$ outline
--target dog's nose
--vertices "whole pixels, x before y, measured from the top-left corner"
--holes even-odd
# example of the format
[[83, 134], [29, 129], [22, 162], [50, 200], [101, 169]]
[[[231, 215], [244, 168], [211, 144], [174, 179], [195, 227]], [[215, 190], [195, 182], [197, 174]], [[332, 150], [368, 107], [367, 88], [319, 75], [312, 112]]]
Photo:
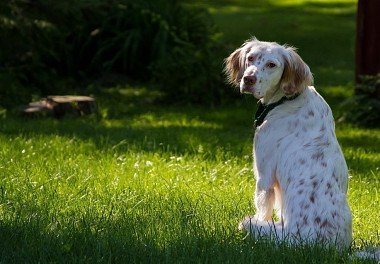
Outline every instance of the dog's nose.
[[257, 79], [257, 77], [253, 75], [251, 76], [246, 76], [243, 78], [244, 84], [249, 85], [254, 85], [256, 83]]

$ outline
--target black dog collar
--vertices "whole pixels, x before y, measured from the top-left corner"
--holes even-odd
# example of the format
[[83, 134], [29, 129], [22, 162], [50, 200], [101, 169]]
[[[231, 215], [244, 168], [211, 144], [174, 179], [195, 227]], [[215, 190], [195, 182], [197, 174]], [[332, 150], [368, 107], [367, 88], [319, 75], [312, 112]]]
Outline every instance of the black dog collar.
[[261, 101], [260, 99], [258, 102], [258, 106], [257, 110], [255, 114], [254, 125], [254, 129], [255, 129], [262, 124], [265, 118], [269, 112], [279, 105], [280, 105], [286, 101], [288, 101], [296, 99], [299, 95], [298, 93], [294, 95], [289, 97], [284, 96], [278, 101], [277, 102], [266, 105], [264, 105]]

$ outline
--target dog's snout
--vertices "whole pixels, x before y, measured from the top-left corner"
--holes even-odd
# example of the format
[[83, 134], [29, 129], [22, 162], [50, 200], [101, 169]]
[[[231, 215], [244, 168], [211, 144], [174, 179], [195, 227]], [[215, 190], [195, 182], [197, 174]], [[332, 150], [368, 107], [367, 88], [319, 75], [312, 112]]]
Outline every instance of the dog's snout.
[[256, 83], [257, 79], [257, 77], [253, 75], [251, 76], [244, 76], [243, 80], [244, 82], [244, 84], [249, 85], [254, 85]]

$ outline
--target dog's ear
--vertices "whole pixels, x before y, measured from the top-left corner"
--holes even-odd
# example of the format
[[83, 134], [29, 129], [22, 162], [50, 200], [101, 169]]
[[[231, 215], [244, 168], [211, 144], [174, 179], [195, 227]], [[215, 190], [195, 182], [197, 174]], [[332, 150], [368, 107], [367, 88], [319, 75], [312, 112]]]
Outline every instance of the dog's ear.
[[280, 87], [282, 88], [286, 95], [290, 95], [301, 92], [308, 86], [313, 85], [313, 77], [309, 67], [296, 52], [295, 48], [289, 47], [285, 47], [285, 54], [283, 55], [284, 61], [284, 69], [280, 83]]
[[225, 60], [225, 65], [224, 72], [226, 73], [228, 82], [236, 86], [239, 86], [240, 81], [243, 76], [244, 72], [244, 63], [245, 51], [244, 46], [237, 49], [232, 53]]

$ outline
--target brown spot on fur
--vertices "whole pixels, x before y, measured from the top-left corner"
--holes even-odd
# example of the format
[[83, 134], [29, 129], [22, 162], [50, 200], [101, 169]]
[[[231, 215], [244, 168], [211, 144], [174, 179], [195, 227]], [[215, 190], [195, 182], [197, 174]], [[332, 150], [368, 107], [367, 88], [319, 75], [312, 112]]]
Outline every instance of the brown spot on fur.
[[302, 190], [298, 190], [298, 193], [299, 195], [303, 193], [303, 190], [301, 189]]
[[310, 198], [309, 198], [311, 203], [314, 203], [315, 199], [315, 194], [313, 191], [310, 196]]
[[314, 116], [314, 113], [311, 109], [308, 113], [309, 116]]
[[328, 140], [326, 139], [323, 140], [323, 136], [321, 136], [314, 139], [315, 140], [318, 142], [317, 146], [322, 147], [328, 147], [330, 144]]
[[327, 167], [327, 163], [326, 162], [322, 162], [321, 164], [323, 167]]
[[332, 184], [328, 182], [326, 185], [329, 190], [332, 186], [330, 185]]
[[303, 225], [307, 225], [308, 223], [308, 217], [305, 215], [303, 218]]
[[315, 179], [315, 182], [314, 180], [312, 184], [314, 189], [317, 187], [318, 183]]
[[320, 217], [316, 217], [314, 221], [316, 224], [319, 224], [321, 221]]
[[320, 226], [321, 228], [330, 227], [330, 228], [334, 226], [329, 222], [330, 221], [324, 220]]
[[300, 159], [299, 160], [300, 164], [302, 164], [302, 165], [306, 163], [306, 160], [302, 158]]
[[332, 177], [338, 184], [338, 178], [336, 176], [335, 172], [332, 173]]
[[315, 154], [312, 154], [311, 158], [315, 160], [319, 160], [324, 158], [324, 153], [320, 151], [317, 152], [313, 153]]

